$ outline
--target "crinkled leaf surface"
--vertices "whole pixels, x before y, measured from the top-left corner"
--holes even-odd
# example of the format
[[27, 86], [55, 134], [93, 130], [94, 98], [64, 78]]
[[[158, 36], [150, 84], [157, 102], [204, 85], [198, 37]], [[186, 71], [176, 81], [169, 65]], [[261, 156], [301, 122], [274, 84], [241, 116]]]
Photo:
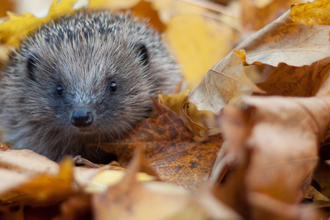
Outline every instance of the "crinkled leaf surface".
[[292, 6], [290, 14], [292, 19], [306, 25], [316, 25], [314, 24], [323, 25], [330, 25], [330, 5], [329, 1], [325, 0], [315, 0], [315, 1], [302, 4], [300, 4]]
[[[236, 108], [229, 106], [224, 109], [224, 114], [221, 120], [225, 139], [227, 144], [227, 156], [233, 159], [242, 157], [242, 152], [240, 152], [238, 147], [244, 147], [252, 150], [250, 163], [245, 179], [248, 191], [255, 191], [262, 192], [280, 200], [292, 203], [303, 198], [304, 193], [307, 191], [312, 172], [315, 167], [318, 160], [318, 142], [322, 140], [329, 125], [330, 117], [329, 107], [330, 103], [330, 98], [293, 98], [271, 97], [252, 97], [244, 96], [242, 99], [242, 108]], [[242, 140], [237, 140], [234, 134], [235, 129], [245, 131], [246, 135], [241, 137]], [[248, 122], [243, 123], [243, 119]]]
[[229, 55], [214, 66], [209, 70], [200, 84], [191, 92], [189, 96], [188, 101], [194, 103], [199, 110], [208, 110], [214, 112], [215, 114], [219, 114], [221, 109], [228, 103], [231, 98], [243, 91], [247, 91], [262, 92], [245, 74], [243, 69], [243, 65], [244, 51], [232, 51]]
[[[101, 143], [100, 147], [106, 151], [111, 152], [116, 154], [120, 163], [125, 166], [131, 157], [133, 152], [136, 147], [141, 147], [144, 151], [147, 159], [151, 166], [164, 181], [168, 182], [178, 184], [190, 189], [196, 189], [201, 182], [207, 177], [211, 170], [217, 153], [222, 145], [221, 135], [211, 136], [203, 142], [195, 141], [193, 133], [186, 127], [181, 119], [170, 109], [160, 104], [154, 100], [155, 112], [150, 118], [143, 121], [136, 126], [134, 130], [129, 133], [125, 139], [121, 139], [120, 142], [112, 143]], [[92, 143], [90, 147], [95, 147]], [[95, 143], [96, 147], [99, 144]]]
[[318, 25], [308, 26], [292, 20], [289, 10], [279, 18], [267, 26], [252, 35], [236, 47], [239, 49], [244, 49], [246, 52], [246, 63], [250, 64], [254, 63], [261, 64], [259, 63], [266, 64], [276, 67], [280, 62], [292, 66], [300, 67], [306, 65], [310, 65], [315, 62], [330, 56], [330, 47], [329, 36], [330, 26]]
[[[240, 53], [243, 61], [240, 61], [238, 55], [234, 56], [235, 52], [231, 53], [212, 68], [205, 76], [203, 80], [191, 93], [188, 100], [194, 103], [199, 110], [210, 110], [217, 114], [219, 113], [221, 108], [231, 100], [235, 95], [240, 94], [248, 85], [250, 90], [256, 91], [255, 86], [252, 82], [245, 84], [234, 82], [230, 78], [247, 78], [244, 74], [243, 69], [240, 63], [264, 65], [260, 73], [261, 77], [260, 87], [269, 94], [308, 96], [315, 95], [318, 90], [329, 74], [329, 67], [330, 45], [329, 38], [330, 26], [316, 24], [308, 26], [292, 19], [289, 10], [279, 18], [260, 30], [253, 34], [237, 46], [236, 49], [244, 49], [246, 55], [244, 60], [244, 54]], [[214, 69], [218, 69], [217, 73], [224, 74], [226, 77], [213, 77]], [[322, 5], [318, 8], [326, 8], [326, 5]], [[326, 16], [326, 14], [321, 14], [318, 16]], [[277, 67], [272, 68], [268, 66]]]

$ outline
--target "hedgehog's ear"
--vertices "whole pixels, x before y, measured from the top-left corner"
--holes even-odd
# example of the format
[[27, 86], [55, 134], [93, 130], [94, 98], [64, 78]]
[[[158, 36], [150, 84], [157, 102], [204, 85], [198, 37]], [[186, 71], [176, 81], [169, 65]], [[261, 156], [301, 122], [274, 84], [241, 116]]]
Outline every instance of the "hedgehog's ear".
[[35, 74], [36, 66], [38, 59], [38, 57], [34, 54], [30, 54], [28, 59], [27, 62], [27, 72], [28, 76], [31, 80], [35, 81]]
[[142, 64], [142, 65], [146, 66], [148, 64], [149, 58], [148, 51], [145, 45], [146, 44], [141, 43], [137, 43], [136, 46], [138, 54], [138, 56]]

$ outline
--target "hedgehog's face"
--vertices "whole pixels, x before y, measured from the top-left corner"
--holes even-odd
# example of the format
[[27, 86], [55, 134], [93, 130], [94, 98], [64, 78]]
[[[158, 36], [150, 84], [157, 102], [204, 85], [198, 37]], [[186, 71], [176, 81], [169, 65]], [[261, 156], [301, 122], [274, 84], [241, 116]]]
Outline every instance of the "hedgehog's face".
[[148, 51], [145, 45], [137, 42], [133, 45], [120, 44], [115, 48], [110, 45], [102, 45], [103, 47], [84, 45], [77, 47], [72, 46], [50, 48], [41, 46], [24, 49], [26, 59], [22, 68], [25, 68], [22, 81], [23, 86], [20, 97], [26, 116], [31, 124], [44, 125], [44, 132], [60, 134], [66, 136], [94, 137], [98, 139], [104, 139], [115, 138], [131, 129], [140, 121], [149, 116], [153, 107], [150, 96], [157, 96], [156, 92], [151, 90], [151, 81], [146, 73], [149, 69]]

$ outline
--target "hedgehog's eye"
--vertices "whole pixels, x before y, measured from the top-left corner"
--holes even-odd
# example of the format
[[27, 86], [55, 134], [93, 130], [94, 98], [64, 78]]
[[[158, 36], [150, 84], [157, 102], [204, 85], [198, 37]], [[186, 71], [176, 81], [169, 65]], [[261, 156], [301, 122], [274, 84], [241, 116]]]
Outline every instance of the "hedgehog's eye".
[[110, 91], [112, 92], [116, 92], [117, 88], [117, 86], [116, 82], [112, 81], [110, 84]]
[[63, 89], [61, 85], [58, 85], [57, 89], [57, 93], [58, 95], [62, 95], [63, 91]]
[[145, 45], [146, 44], [140, 43], [139, 42], [136, 46], [138, 51], [138, 56], [141, 61], [141, 62], [143, 65], [147, 65], [148, 63], [149, 56], [148, 55], [148, 51]]

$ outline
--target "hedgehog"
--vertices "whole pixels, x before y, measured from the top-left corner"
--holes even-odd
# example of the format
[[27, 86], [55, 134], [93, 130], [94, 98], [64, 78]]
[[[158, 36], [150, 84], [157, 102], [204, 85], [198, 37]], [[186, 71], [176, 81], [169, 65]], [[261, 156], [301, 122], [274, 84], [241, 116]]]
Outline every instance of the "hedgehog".
[[13, 149], [30, 149], [55, 161], [59, 161], [66, 155], [79, 155], [94, 162], [105, 163], [110, 157], [98, 147], [87, 147], [88, 143], [110, 142], [120, 138], [129, 131], [133, 129], [136, 124], [150, 116], [154, 108], [150, 97], [157, 99], [158, 93], [170, 93], [176, 86], [181, 79], [179, 68], [174, 57], [162, 40], [162, 36], [145, 23], [138, 20], [128, 13], [114, 13], [107, 11], [93, 11], [83, 10], [59, 18], [43, 25], [32, 34], [22, 41], [20, 47], [11, 53], [9, 61], [1, 71], [0, 92], [0, 119], [3, 129], [3, 141], [11, 144]]

